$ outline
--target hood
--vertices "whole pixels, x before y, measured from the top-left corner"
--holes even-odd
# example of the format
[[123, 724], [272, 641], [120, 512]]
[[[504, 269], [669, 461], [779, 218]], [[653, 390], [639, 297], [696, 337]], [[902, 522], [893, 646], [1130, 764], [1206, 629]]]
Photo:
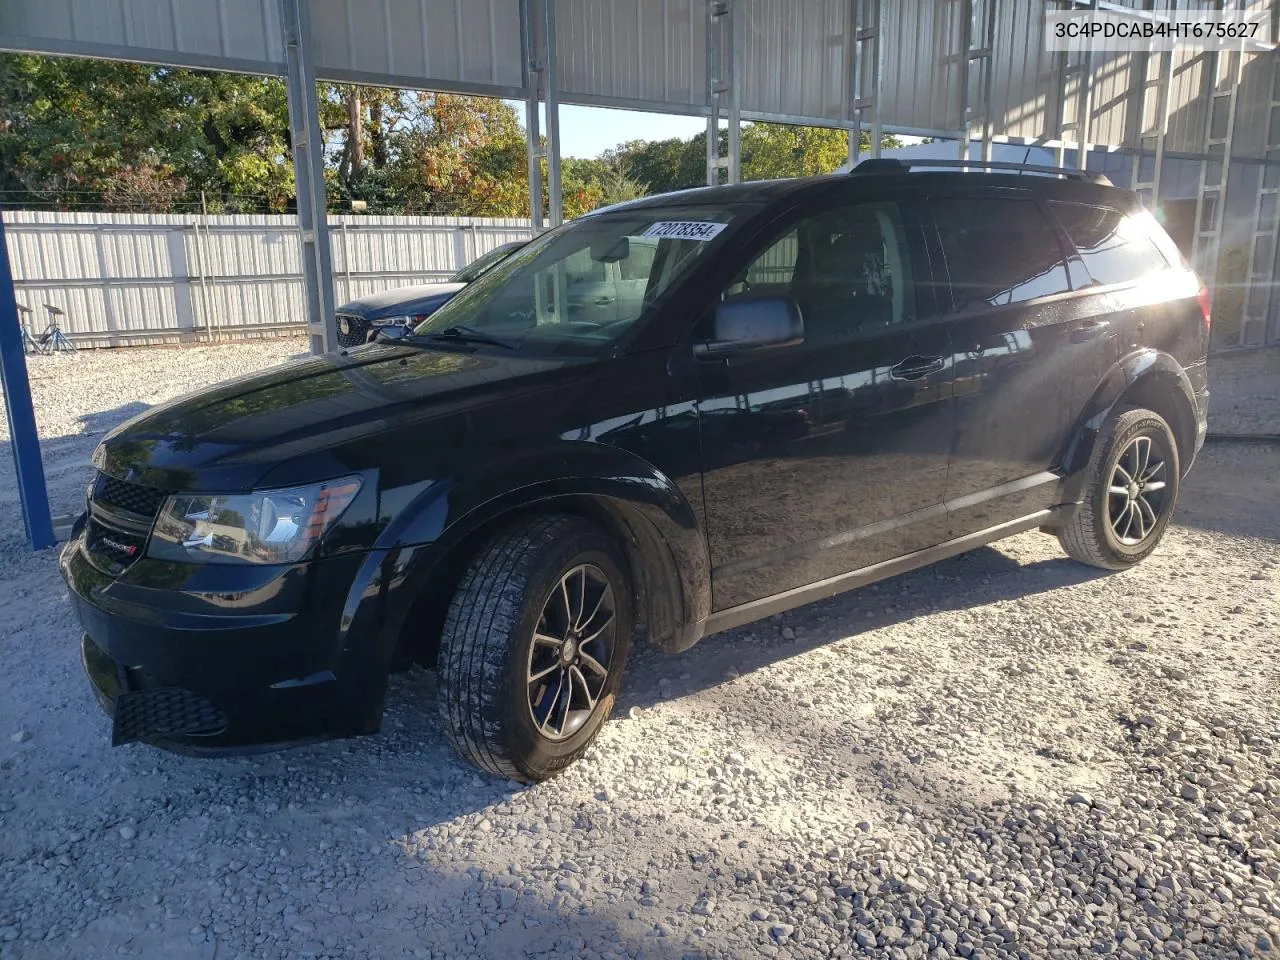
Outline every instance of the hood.
[[369, 320], [381, 319], [392, 316], [425, 314], [440, 307], [465, 287], [462, 283], [443, 282], [409, 286], [392, 289], [353, 300], [338, 308], [337, 313], [362, 317]]
[[470, 421], [466, 414], [497, 402], [527, 403], [530, 393], [562, 386], [591, 361], [486, 354], [450, 349], [434, 350], [374, 343], [351, 351], [296, 360], [262, 373], [227, 382], [148, 410], [107, 434], [95, 454], [95, 466], [113, 476], [164, 489], [218, 492], [250, 489], [264, 482], [283, 485], [377, 467], [387, 444], [364, 442], [393, 431], [405, 431], [406, 446], [420, 441], [411, 432], [429, 420], [433, 424], [432, 443], [442, 442], [441, 422], [465, 432]]

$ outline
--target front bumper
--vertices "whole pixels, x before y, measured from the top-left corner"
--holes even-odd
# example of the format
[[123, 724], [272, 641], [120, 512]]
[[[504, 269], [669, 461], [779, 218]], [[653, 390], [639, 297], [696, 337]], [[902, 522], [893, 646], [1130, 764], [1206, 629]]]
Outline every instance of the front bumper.
[[[340, 558], [275, 568], [227, 567], [214, 571], [141, 559], [117, 579], [103, 574], [88, 560], [77, 536], [61, 552], [60, 567], [83, 632], [81, 651], [85, 671], [102, 706], [113, 720], [113, 744], [137, 740], [189, 752], [214, 752], [361, 732], [370, 728], [371, 696], [381, 708], [380, 693], [343, 680], [343, 607], [361, 558]], [[218, 582], [200, 584], [211, 575]]]

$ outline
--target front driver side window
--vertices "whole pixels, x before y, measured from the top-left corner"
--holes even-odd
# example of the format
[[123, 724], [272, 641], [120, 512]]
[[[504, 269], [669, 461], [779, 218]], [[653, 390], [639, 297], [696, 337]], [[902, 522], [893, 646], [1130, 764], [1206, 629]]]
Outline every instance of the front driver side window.
[[780, 295], [790, 296], [798, 303], [805, 326], [806, 344], [837, 342], [862, 333], [907, 322], [915, 316], [909, 250], [901, 214], [896, 204], [880, 202], [840, 207], [801, 220], [768, 244], [724, 294], [723, 299]]

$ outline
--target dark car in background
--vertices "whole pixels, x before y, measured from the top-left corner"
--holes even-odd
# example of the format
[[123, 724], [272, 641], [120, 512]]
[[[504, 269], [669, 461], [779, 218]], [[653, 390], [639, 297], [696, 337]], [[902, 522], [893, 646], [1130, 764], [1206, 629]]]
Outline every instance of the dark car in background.
[[611, 711], [633, 638], [676, 653], [718, 632], [1033, 529], [1056, 536], [1071, 558], [1112, 571], [1134, 566], [1158, 546], [1206, 429], [1209, 304], [1199, 280], [1136, 196], [1085, 174], [1027, 167], [999, 172], [920, 171], [879, 160], [846, 175], [707, 188], [635, 201], [599, 211], [544, 234], [470, 285], [400, 340], [303, 360], [154, 408], [115, 430], [98, 446], [87, 512], [59, 561], [83, 630], [82, 660], [120, 742], [141, 740], [193, 751], [379, 730], [391, 667], [414, 659], [438, 669], [438, 707], [448, 739], [474, 765], [518, 780], [543, 780], [583, 755]]
[[338, 331], [337, 340], [340, 347], [348, 348], [364, 344], [380, 331], [393, 338], [399, 336], [445, 304], [468, 284], [473, 282], [511, 253], [525, 245], [527, 241], [514, 241], [498, 245], [485, 253], [443, 282], [399, 287], [350, 301], [336, 309]]

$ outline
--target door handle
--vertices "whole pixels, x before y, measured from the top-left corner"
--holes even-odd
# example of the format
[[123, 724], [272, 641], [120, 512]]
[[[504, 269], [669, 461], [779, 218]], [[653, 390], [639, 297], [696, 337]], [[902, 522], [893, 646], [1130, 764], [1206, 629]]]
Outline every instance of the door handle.
[[941, 371], [945, 366], [945, 359], [939, 356], [929, 357], [913, 355], [904, 359], [890, 369], [890, 376], [896, 380], [918, 380], [932, 373]]
[[1106, 320], [1089, 320], [1082, 323], [1070, 332], [1070, 340], [1074, 343], [1081, 343], [1093, 339], [1109, 328], [1110, 322]]
[[597, 305], [605, 305], [612, 304], [616, 298], [608, 296], [602, 295], [594, 298], [594, 303]]

